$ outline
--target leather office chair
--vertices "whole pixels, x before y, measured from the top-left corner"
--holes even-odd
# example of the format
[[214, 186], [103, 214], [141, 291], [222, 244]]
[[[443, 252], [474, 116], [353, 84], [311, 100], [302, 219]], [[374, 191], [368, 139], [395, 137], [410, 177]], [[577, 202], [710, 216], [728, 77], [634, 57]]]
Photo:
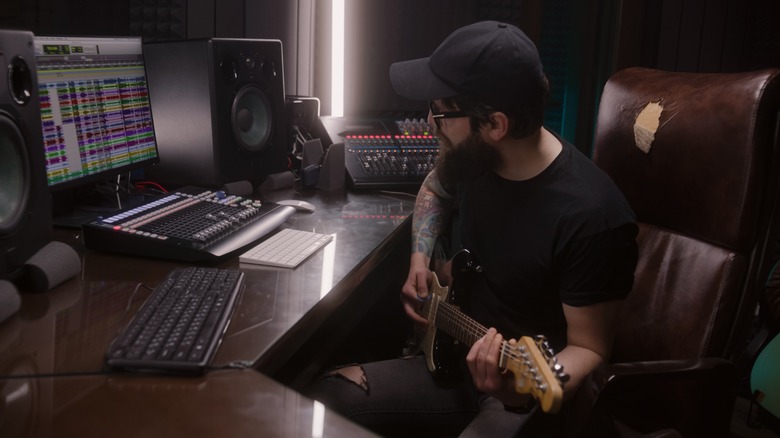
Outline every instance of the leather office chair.
[[639, 255], [634, 287], [622, 310], [610, 364], [593, 374], [577, 395], [569, 412], [568, 432], [577, 436], [676, 436], [707, 437], [728, 436], [737, 390], [735, 359], [744, 346], [760, 292], [768, 275], [776, 235], [779, 164], [778, 137], [778, 111], [780, 107], [780, 70], [725, 74], [678, 73], [631, 67], [612, 76], [603, 90], [594, 141], [593, 160], [613, 178], [637, 214]]

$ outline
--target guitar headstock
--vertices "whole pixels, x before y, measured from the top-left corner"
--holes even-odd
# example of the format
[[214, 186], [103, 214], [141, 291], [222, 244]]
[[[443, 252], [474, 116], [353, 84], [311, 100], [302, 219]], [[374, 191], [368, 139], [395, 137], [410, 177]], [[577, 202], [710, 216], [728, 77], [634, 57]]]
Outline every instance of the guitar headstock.
[[517, 342], [516, 346], [506, 354], [507, 358], [506, 368], [515, 375], [515, 390], [519, 393], [528, 393], [538, 400], [543, 411], [549, 413], [555, 413], [560, 410], [563, 399], [563, 389], [562, 384], [567, 380], [568, 376], [564, 374], [562, 366], [556, 362], [545, 338], [540, 336], [535, 339], [528, 336], [523, 336]]

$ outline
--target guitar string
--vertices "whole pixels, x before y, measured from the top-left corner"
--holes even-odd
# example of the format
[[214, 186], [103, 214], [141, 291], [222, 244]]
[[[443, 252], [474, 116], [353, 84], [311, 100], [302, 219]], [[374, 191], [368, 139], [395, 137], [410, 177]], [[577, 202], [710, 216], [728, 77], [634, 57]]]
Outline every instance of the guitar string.
[[[458, 329], [461, 335], [471, 335], [471, 339], [460, 339], [467, 342], [471, 345], [487, 333], [487, 328], [477, 322], [472, 318], [466, 315], [454, 305], [444, 301], [440, 301], [436, 296], [437, 306], [436, 304], [437, 314], [436, 319], [439, 320], [439, 315], [447, 317], [447, 321], [451, 321], [455, 323], [454, 329]], [[511, 359], [521, 360], [524, 353], [518, 353], [518, 348], [513, 346], [507, 341], [503, 341], [500, 350], [503, 355]], [[431, 299], [424, 303], [423, 310], [426, 315], [430, 310], [430, 308], [433, 304]]]
[[[485, 327], [466, 315], [455, 306], [445, 302], [441, 302], [437, 307], [437, 313], [436, 318], [438, 323], [440, 317], [446, 317], [447, 321], [455, 323], [455, 327], [450, 327], [451, 330], [457, 329], [461, 336], [461, 341], [466, 341], [471, 345], [477, 340], [486, 334], [487, 330]], [[546, 392], [546, 390], [537, 379], [544, 375], [540, 372], [539, 367], [532, 364], [531, 356], [530, 352], [523, 352], [518, 347], [514, 347], [507, 341], [502, 341], [500, 352], [503, 356], [513, 360], [519, 361], [524, 365], [521, 369], [522, 374], [532, 381], [537, 382], [535, 387], [539, 390]], [[471, 335], [471, 339], [465, 339], [467, 335]], [[471, 330], [470, 333], [465, 331]], [[516, 377], [521, 378], [517, 374]]]
[[[487, 328], [465, 314], [456, 306], [445, 301], [440, 301], [436, 295], [433, 299], [429, 300], [424, 304], [423, 309], [426, 315], [429, 313], [433, 300], [437, 301], [435, 318], [437, 323], [446, 318], [446, 322], [450, 324], [451, 335], [456, 337], [461, 336], [460, 340], [465, 341], [471, 345], [487, 333]], [[503, 341], [500, 350], [503, 356], [511, 359], [518, 360], [524, 363], [523, 374], [530, 374], [535, 375], [530, 379], [535, 380], [541, 377], [539, 367], [532, 365], [532, 353], [522, 350], [518, 346], [513, 346], [507, 341]], [[542, 353], [543, 357], [549, 361], [546, 355]], [[540, 385], [538, 388], [546, 392]], [[537, 381], [537, 386], [542, 383]], [[440, 324], [435, 325], [441, 328]], [[470, 339], [465, 337], [470, 335]]]
[[[469, 344], [472, 344], [487, 333], [487, 328], [478, 323], [451, 304], [444, 302], [440, 302], [437, 308], [437, 320], [439, 315], [447, 317], [447, 321], [451, 321], [455, 323], [458, 330], [461, 334], [466, 336], [470, 335], [472, 339], [460, 339], [464, 341], [470, 341]], [[512, 359], [521, 359], [521, 355], [517, 353], [518, 349], [514, 347], [507, 341], [502, 341], [501, 351], [503, 355], [507, 356]]]

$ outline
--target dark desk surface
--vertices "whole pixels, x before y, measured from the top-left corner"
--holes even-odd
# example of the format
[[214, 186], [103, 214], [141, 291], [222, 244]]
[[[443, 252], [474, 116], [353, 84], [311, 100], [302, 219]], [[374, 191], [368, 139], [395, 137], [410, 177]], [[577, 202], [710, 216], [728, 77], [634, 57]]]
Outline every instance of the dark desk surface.
[[[312, 436], [310, 416], [314, 403], [269, 378], [275, 368], [283, 366], [343, 303], [353, 299], [360, 284], [396, 246], [407, 244], [414, 198], [410, 195], [385, 193], [315, 192], [293, 193], [289, 191], [269, 195], [270, 200], [297, 197], [317, 205], [316, 213], [295, 213], [284, 226], [334, 235], [334, 240], [294, 270], [241, 265], [235, 256], [216, 266], [241, 269], [247, 276], [247, 286], [212, 365], [216, 368], [252, 363], [257, 370], [226, 369], [213, 371], [200, 378], [121, 375], [104, 369], [104, 354], [109, 344], [149, 292], [138, 284], [154, 287], [170, 269], [186, 263], [95, 252], [82, 247], [78, 230], [55, 229], [55, 239], [71, 244], [82, 254], [82, 273], [45, 294], [23, 294], [21, 311], [0, 325], [0, 391], [6, 402], [0, 401], [0, 430], [13, 425], [38, 436], [83, 434], [81, 421], [95, 422], [94, 436], [122, 433], [137, 436], [200, 435], [191, 428], [224, 433], [223, 425], [231, 424], [229, 436], [266, 430], [268, 436]], [[366, 433], [338, 419], [326, 423], [340, 432], [338, 436]], [[32, 421], [26, 426], [21, 421], [33, 410]], [[215, 409], [227, 415], [225, 421], [215, 417]], [[47, 428], [62, 427], [64, 434]], [[195, 418], [195, 426], [183, 426]], [[146, 419], [133, 421], [136, 414]], [[136, 413], [122, 414], [127, 408]]]
[[266, 376], [253, 370], [227, 370], [212, 372], [199, 378], [170, 378], [155, 376], [113, 376], [109, 375], [24, 378], [0, 381], [5, 403], [0, 406], [0, 435], [4, 437], [79, 437], [83, 438], [166, 437], [356, 437], [375, 436], [369, 431], [364, 429]]

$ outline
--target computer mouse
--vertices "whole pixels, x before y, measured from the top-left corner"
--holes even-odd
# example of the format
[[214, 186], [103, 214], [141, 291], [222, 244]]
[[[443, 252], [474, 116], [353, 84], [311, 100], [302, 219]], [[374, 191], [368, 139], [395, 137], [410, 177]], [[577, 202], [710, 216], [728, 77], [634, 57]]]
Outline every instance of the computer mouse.
[[316, 207], [312, 204], [306, 201], [293, 199], [284, 200], [276, 201], [277, 204], [282, 205], [295, 207], [296, 211], [306, 212], [310, 213], [315, 211]]

